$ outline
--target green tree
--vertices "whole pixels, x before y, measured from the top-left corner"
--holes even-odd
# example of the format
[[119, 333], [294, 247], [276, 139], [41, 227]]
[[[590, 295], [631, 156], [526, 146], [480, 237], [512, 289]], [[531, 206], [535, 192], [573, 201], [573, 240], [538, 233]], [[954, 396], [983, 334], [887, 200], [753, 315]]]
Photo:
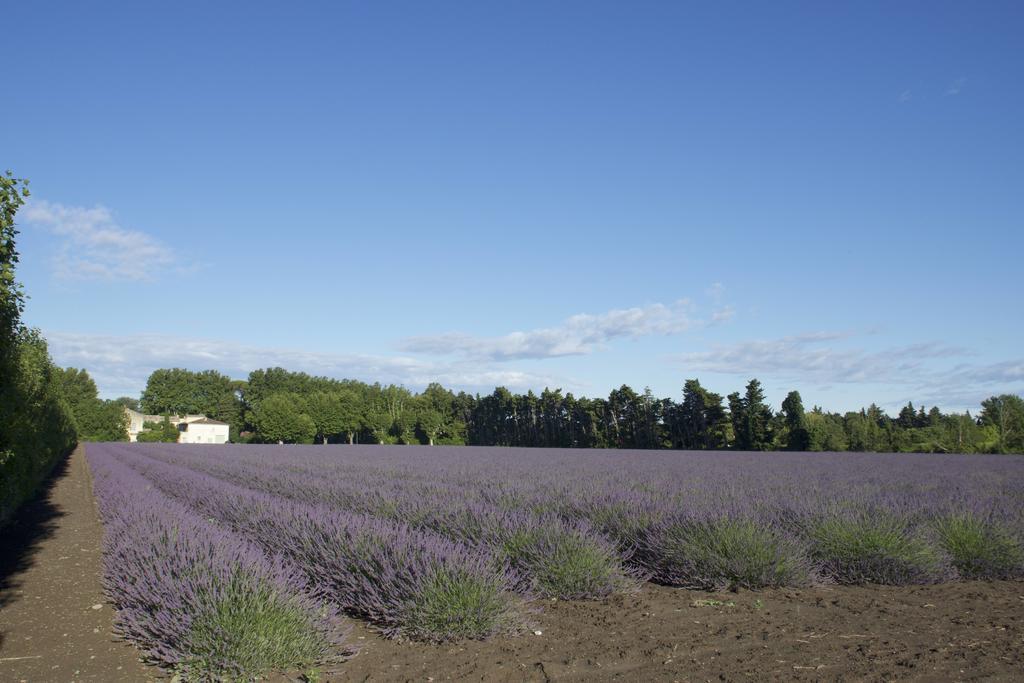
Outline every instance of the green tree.
[[93, 404], [91, 415], [91, 419], [87, 424], [89, 430], [80, 434], [80, 439], [88, 441], [106, 442], [121, 441], [128, 441], [129, 418], [122, 405], [112, 400], [97, 399]]
[[383, 445], [389, 440], [390, 433], [394, 424], [392, 416], [385, 408], [377, 407], [373, 407], [364, 415], [364, 423], [377, 443]]
[[175, 443], [179, 441], [180, 436], [180, 432], [177, 426], [171, 423], [169, 417], [165, 415], [162, 421], [157, 423], [151, 422], [145, 422], [143, 426], [145, 430], [138, 434], [136, 438], [138, 442], [152, 442]]
[[55, 376], [59, 385], [59, 392], [71, 411], [79, 439], [85, 441], [128, 441], [127, 429], [128, 421], [123, 405], [116, 401], [104, 401], [99, 398], [96, 385], [85, 369], [67, 368], [57, 371]]
[[316, 438], [321, 440], [322, 444], [327, 444], [329, 437], [342, 433], [346, 428], [344, 410], [341, 399], [338, 394], [320, 391], [311, 394], [306, 400], [307, 413], [314, 423], [316, 430]]
[[444, 416], [438, 411], [431, 407], [427, 406], [420, 409], [417, 413], [417, 421], [419, 429], [424, 433], [428, 440], [429, 445], [433, 446], [435, 440], [439, 434], [444, 424]]
[[742, 397], [736, 392], [728, 396], [736, 448], [743, 450], [766, 450], [771, 447], [772, 439], [770, 430], [772, 411], [764, 402], [764, 396], [760, 381], [753, 379], [747, 384], [745, 393]]
[[74, 419], [60, 393], [60, 382], [45, 341], [38, 331], [25, 328], [20, 320], [24, 305], [24, 295], [15, 273], [19, 257], [16, 245], [17, 230], [14, 217], [28, 195], [27, 182], [14, 177], [9, 171], [0, 176], [0, 526], [6, 522], [21, 503], [28, 499], [60, 458], [71, 450], [76, 442]]
[[21, 328], [15, 340], [15, 346], [7, 360], [15, 366], [8, 371], [7, 384], [0, 386], [0, 527], [6, 522], [17, 507], [31, 496], [58, 460], [73, 448], [77, 440], [74, 418], [60, 395], [59, 369], [52, 363], [45, 340], [36, 330]]
[[136, 411], [140, 411], [140, 399], [124, 396], [116, 398], [112, 400], [123, 407]]
[[233, 440], [238, 434], [244, 427], [244, 414], [240, 395], [245, 383], [236, 381], [214, 370], [196, 372], [180, 368], [157, 369], [149, 377], [141, 398], [141, 405], [146, 413], [178, 415], [199, 414], [229, 423]]
[[270, 396], [261, 402], [254, 415], [254, 422], [261, 441], [273, 443], [304, 444], [311, 443], [316, 433], [316, 426], [311, 417], [304, 412], [305, 408], [301, 398], [294, 394], [284, 393]]
[[848, 446], [844, 424], [842, 417], [836, 414], [825, 414], [820, 407], [816, 407], [805, 417], [808, 436], [808, 450], [817, 452], [826, 451], [835, 452], [847, 450]]
[[903, 429], [910, 429], [914, 428], [917, 422], [917, 413], [911, 401], [908, 404], [902, 408], [896, 420], [896, 424]]
[[20, 257], [16, 247], [17, 229], [15, 223], [15, 215], [29, 194], [27, 181], [13, 177], [12, 172], [8, 171], [0, 176], [0, 365], [6, 360], [6, 364], [0, 367], [0, 372], [7, 371], [7, 375], [0, 375], [0, 386], [7, 386], [11, 381], [10, 373], [14, 371], [11, 363], [13, 358], [20, 325], [20, 317], [24, 307], [24, 296], [21, 285], [16, 281], [15, 270]]
[[781, 405], [784, 416], [784, 422], [787, 432], [787, 449], [794, 451], [804, 451], [809, 450], [810, 442], [810, 437], [807, 429], [805, 413], [801, 397], [798, 391], [791, 391]]
[[684, 382], [682, 403], [667, 411], [670, 416], [675, 444], [682, 449], [712, 449], [725, 447], [725, 424], [728, 420], [721, 396], [704, 388], [697, 379], [689, 379]]
[[340, 403], [339, 423], [339, 432], [346, 435], [349, 444], [353, 444], [354, 436], [363, 428], [363, 404], [361, 395], [352, 389], [339, 390], [337, 395]]
[[980, 415], [980, 421], [983, 426], [990, 427], [995, 433], [994, 451], [1000, 453], [1024, 453], [1024, 400], [1019, 396], [1009, 394], [997, 395], [982, 401], [982, 411]]

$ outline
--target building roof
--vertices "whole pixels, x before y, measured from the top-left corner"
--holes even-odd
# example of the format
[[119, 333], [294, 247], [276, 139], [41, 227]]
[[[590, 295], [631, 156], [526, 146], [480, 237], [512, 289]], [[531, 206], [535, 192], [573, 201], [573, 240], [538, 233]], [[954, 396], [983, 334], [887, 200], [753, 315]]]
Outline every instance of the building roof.
[[218, 425], [229, 426], [229, 423], [224, 422], [211, 419], [212, 418], [204, 417], [203, 418], [189, 421], [187, 424], [195, 424]]

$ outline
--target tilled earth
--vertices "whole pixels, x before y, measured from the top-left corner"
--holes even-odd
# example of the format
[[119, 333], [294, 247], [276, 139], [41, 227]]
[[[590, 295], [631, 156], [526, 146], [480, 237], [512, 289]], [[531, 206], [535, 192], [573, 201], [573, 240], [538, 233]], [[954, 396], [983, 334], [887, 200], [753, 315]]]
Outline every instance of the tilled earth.
[[[568, 681], [929, 680], [989, 680], [1024, 681], [1024, 582], [974, 582], [915, 587], [834, 587], [709, 594], [645, 584], [638, 592], [604, 601], [580, 602], [547, 601], [535, 605], [532, 630], [521, 636], [440, 646], [388, 641], [358, 623], [351, 637], [361, 651], [346, 662], [319, 669], [320, 681]], [[0, 534], [0, 681], [142, 681], [168, 677], [163, 671], [140, 664], [137, 651], [112, 635], [112, 612], [100, 586], [102, 530], [93, 501], [89, 473], [81, 450], [60, 468], [45, 496], [25, 508], [14, 523]], [[298, 680], [297, 676], [277, 676], [277, 680]]]
[[348, 662], [323, 672], [325, 681], [541, 681], [874, 680], [1024, 680], [1024, 582], [990, 583], [962, 583], [907, 588], [845, 587], [712, 594], [647, 585], [638, 593], [599, 602], [546, 602], [534, 621], [540, 634], [450, 646], [429, 646], [388, 642], [361, 628], [353, 636], [363, 650]]

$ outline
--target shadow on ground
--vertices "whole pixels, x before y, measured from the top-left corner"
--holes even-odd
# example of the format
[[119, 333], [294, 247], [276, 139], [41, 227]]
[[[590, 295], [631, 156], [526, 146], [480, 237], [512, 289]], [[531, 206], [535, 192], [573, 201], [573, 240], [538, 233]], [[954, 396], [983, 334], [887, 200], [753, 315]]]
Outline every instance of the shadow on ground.
[[[57, 521], [65, 513], [50, 499], [54, 486], [59, 479], [67, 474], [70, 455], [61, 458], [43, 483], [37, 495], [20, 508], [6, 526], [0, 528], [0, 609], [8, 604], [21, 584], [20, 576], [34, 564], [34, 557], [43, 541], [52, 536], [57, 525]], [[4, 637], [0, 633], [0, 646]]]

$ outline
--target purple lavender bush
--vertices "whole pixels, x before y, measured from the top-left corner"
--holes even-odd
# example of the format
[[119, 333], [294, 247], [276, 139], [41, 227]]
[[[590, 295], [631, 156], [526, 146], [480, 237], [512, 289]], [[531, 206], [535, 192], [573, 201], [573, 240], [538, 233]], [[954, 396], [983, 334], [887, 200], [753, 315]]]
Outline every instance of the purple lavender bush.
[[512, 566], [520, 570], [531, 582], [530, 589], [541, 596], [563, 599], [590, 599], [603, 597], [619, 592], [635, 590], [644, 576], [642, 572], [625, 569], [623, 564], [624, 558], [620, 550], [597, 534], [584, 522], [568, 523], [559, 519], [544, 519], [525, 515], [518, 524], [504, 524], [493, 541], [508, 558]]
[[95, 488], [104, 525], [105, 590], [117, 609], [117, 630], [144, 649], [151, 660], [169, 666], [190, 680], [246, 680], [272, 671], [301, 668], [349, 653], [343, 644], [347, 630], [331, 607], [307, 594], [299, 577], [240, 537], [212, 525], [153, 489], [146, 481], [106, 453], [103, 446], [90, 444], [86, 451], [95, 476]]
[[935, 522], [934, 527], [938, 545], [946, 554], [961, 577], [967, 579], [1015, 579], [1024, 578], [1024, 546], [1006, 526], [997, 521], [987, 520], [970, 513], [961, 513], [939, 518]]
[[439, 482], [430, 481], [395, 489], [393, 476], [369, 484], [361, 478], [328, 479], [294, 468], [277, 472], [248, 469], [243, 472], [214, 464], [193, 462], [188, 466], [207, 472], [225, 481], [241, 484], [286, 498], [391, 520], [403, 525], [474, 547], [481, 547], [506, 560], [525, 580], [518, 585], [529, 594], [566, 599], [604, 597], [614, 592], [635, 589], [639, 572], [625, 568], [628, 556], [583, 520], [566, 521], [553, 514], [541, 515], [494, 504], [482, 490], [479, 495], [466, 491], [458, 497]]
[[[146, 446], [119, 446], [118, 456], [138, 469], [166, 494], [299, 568], [316, 593], [392, 635], [425, 639], [481, 637], [515, 628], [521, 621], [512, 594], [591, 599], [633, 587], [640, 578], [696, 588], [755, 588], [827, 582], [905, 584], [1024, 576], [1024, 457], [994, 456], [628, 451], [486, 448], [347, 446]], [[456, 596], [475, 596], [475, 604], [461, 604]]]
[[853, 513], [821, 516], [810, 523], [807, 533], [811, 541], [811, 555], [818, 562], [822, 575], [838, 583], [849, 584], [871, 583], [893, 585], [903, 585], [942, 582], [955, 576], [946, 557], [915, 525], [894, 515], [879, 513], [868, 515]]
[[[164, 493], [255, 542], [267, 552], [284, 557], [303, 573], [316, 594], [354, 615], [366, 618], [389, 636], [434, 641], [486, 637], [522, 628], [520, 599], [515, 594], [523, 579], [490, 552], [386, 520], [341, 512], [325, 506], [308, 505], [243, 488], [185, 468], [148, 458], [129, 446], [108, 446]], [[450, 588], [455, 584], [464, 590], [445, 604], [441, 601], [454, 595]]]
[[653, 580], [664, 584], [705, 590], [717, 590], [742, 588], [753, 589], [787, 586], [805, 586], [815, 582], [818, 576], [803, 541], [783, 528], [765, 525], [748, 518], [687, 516], [663, 522], [652, 529], [639, 541], [638, 560], [650, 573]]

